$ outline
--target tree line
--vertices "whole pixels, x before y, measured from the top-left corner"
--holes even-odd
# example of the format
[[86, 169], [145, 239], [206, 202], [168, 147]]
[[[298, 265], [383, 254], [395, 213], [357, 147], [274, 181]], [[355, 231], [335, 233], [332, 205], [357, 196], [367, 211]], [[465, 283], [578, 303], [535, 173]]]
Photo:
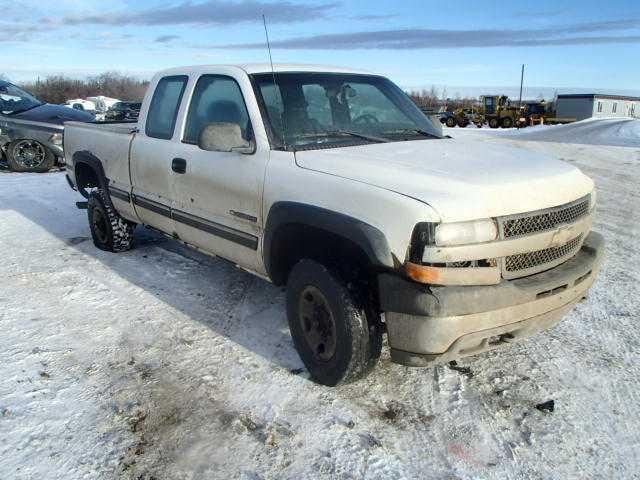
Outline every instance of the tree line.
[[459, 93], [454, 94], [454, 98], [449, 98], [446, 87], [439, 91], [433, 84], [430, 89], [414, 90], [408, 92], [409, 95], [416, 104], [423, 109], [438, 110], [442, 107], [448, 111], [452, 111], [458, 108], [470, 108], [478, 103], [478, 99], [470, 97], [461, 97]]
[[[18, 86], [31, 93], [44, 102], [55, 104], [62, 104], [69, 100], [101, 95], [126, 101], [141, 101], [149, 85], [149, 80], [141, 80], [134, 77], [114, 72], [106, 72], [101, 74], [83, 79], [74, 79], [61, 75], [49, 76], [44, 79], [38, 79], [32, 82], [17, 82]], [[0, 78], [8, 78], [0, 73]]]
[[[83, 79], [75, 79], [61, 75], [50, 76], [31, 82], [17, 83], [20, 87], [47, 103], [62, 104], [69, 100], [74, 99], [102, 95], [126, 101], [142, 101], [149, 84], [149, 80], [142, 80], [116, 72], [106, 72], [101, 74]], [[453, 98], [449, 98], [445, 86], [440, 92], [434, 85], [429, 90], [425, 89], [407, 92], [414, 102], [421, 108], [437, 111], [442, 107], [449, 111], [459, 108], [470, 108], [477, 102], [476, 98], [462, 97], [456, 93]], [[7, 75], [0, 74], [0, 79], [8, 79]]]

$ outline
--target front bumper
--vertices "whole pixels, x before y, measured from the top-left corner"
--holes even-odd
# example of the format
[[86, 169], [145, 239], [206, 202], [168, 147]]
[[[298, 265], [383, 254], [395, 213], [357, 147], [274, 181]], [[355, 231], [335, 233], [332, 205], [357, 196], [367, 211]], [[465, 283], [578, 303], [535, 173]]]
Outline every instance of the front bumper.
[[586, 293], [595, 280], [603, 258], [604, 240], [600, 234], [591, 231], [576, 255], [560, 265], [541, 273], [513, 280], [504, 280], [497, 285], [481, 286], [468, 286], [430, 287], [387, 274], [379, 275], [380, 304], [385, 314], [392, 360], [398, 363], [411, 366], [425, 366], [434, 362], [442, 362], [492, 349], [532, 335], [555, 325]]
[[0, 146], [6, 146], [13, 141], [23, 139], [32, 139], [41, 143], [52, 152], [57, 159], [61, 159], [64, 157], [63, 146], [60, 144], [55, 144], [51, 142], [51, 135], [59, 133], [63, 133], [64, 129], [61, 125], [50, 124], [39, 122], [20, 120], [19, 121], [5, 119], [0, 122]]

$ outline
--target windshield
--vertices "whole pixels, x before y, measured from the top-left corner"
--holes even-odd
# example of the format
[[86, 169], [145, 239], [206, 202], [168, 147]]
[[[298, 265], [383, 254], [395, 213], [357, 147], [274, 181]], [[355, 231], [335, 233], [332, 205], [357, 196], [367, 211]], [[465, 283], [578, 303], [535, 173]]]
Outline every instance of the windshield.
[[7, 82], [0, 81], [0, 112], [3, 114], [14, 114], [29, 110], [43, 104], [42, 102], [32, 95], [17, 87]]
[[274, 147], [294, 150], [335, 147], [373, 143], [441, 138], [440, 130], [417, 107], [402, 90], [386, 78], [372, 75], [319, 73], [276, 73], [274, 87], [274, 73], [251, 75], [264, 107], [263, 112]]

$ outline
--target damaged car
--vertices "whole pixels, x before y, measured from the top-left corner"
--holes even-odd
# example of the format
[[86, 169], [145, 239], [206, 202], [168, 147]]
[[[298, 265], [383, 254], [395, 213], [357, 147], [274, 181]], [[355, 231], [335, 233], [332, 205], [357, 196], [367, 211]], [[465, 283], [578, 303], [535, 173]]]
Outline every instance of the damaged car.
[[8, 82], [0, 80], [0, 159], [4, 158], [9, 168], [14, 171], [25, 172], [46, 172], [57, 164], [63, 162], [63, 140], [64, 122], [71, 121], [90, 122], [94, 121], [94, 116], [89, 113], [43, 102], [31, 94]]

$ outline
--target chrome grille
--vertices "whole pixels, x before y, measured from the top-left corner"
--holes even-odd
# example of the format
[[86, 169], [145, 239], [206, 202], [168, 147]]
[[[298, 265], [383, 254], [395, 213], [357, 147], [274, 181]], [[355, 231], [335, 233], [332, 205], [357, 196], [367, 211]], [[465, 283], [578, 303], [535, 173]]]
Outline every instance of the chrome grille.
[[559, 225], [572, 223], [589, 213], [589, 195], [575, 202], [534, 213], [529, 213], [516, 216], [512, 216], [501, 219], [503, 238], [508, 238], [530, 234], [553, 229]]
[[583, 235], [578, 236], [564, 245], [531, 252], [504, 257], [504, 269], [508, 272], [520, 272], [546, 264], [551, 264], [556, 261], [563, 259], [574, 254], [581, 245], [583, 237]]

